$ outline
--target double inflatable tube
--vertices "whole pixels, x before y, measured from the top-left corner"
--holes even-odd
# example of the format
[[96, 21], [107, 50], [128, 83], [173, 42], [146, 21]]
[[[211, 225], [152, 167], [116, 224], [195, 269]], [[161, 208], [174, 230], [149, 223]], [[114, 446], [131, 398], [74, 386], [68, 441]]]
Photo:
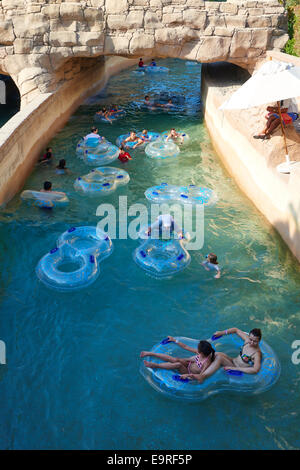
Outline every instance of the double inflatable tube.
[[37, 207], [42, 208], [65, 207], [69, 202], [69, 200], [65, 193], [52, 191], [43, 191], [25, 190], [21, 193], [20, 197], [22, 200], [31, 205]]
[[[66, 291], [75, 290], [89, 285], [96, 280], [99, 274], [98, 263], [96, 258], [92, 255], [85, 254], [67, 247], [65, 245], [59, 249], [58, 247], [53, 249], [40, 260], [36, 269], [37, 275], [42, 282], [48, 287], [62, 291]], [[68, 265], [68, 271], [65, 271], [60, 268]]]
[[168, 201], [176, 201], [184, 204], [201, 205], [210, 206], [214, 205], [217, 201], [217, 197], [213, 190], [209, 188], [202, 187], [198, 187], [194, 185], [190, 185], [185, 187], [173, 185], [164, 182], [159, 185], [148, 188], [145, 192], [145, 197], [152, 202], [157, 203], [162, 203]]
[[75, 290], [86, 287], [95, 281], [99, 275], [100, 271], [100, 261], [110, 255], [113, 249], [111, 239], [102, 231], [94, 227], [87, 226], [85, 227], [73, 227], [59, 237], [56, 247], [42, 257], [37, 266], [36, 271], [37, 276], [47, 287], [62, 291], [68, 291]]
[[93, 254], [98, 257], [100, 256], [102, 260], [103, 259], [111, 254], [113, 247], [112, 241], [111, 240], [106, 233], [96, 227], [92, 226], [83, 226], [79, 227], [71, 227], [58, 238], [57, 245], [59, 248], [66, 244], [70, 246], [74, 249], [84, 254], [88, 255]]
[[[260, 371], [256, 374], [248, 374], [238, 371], [225, 371], [221, 368], [201, 384], [194, 380], [181, 379], [177, 371], [146, 368], [143, 361], [139, 370], [148, 383], [157, 391], [171, 398], [196, 402], [201, 401], [215, 394], [225, 392], [232, 392], [253, 395], [262, 393], [270, 389], [277, 381], [280, 375], [281, 369], [280, 363], [275, 353], [267, 343], [260, 341], [260, 347], [262, 354], [262, 362]], [[229, 335], [217, 338], [212, 337], [209, 341], [217, 351], [223, 352], [231, 357], [238, 357], [239, 349], [244, 343], [242, 339], [235, 335]], [[177, 357], [192, 357], [192, 353], [181, 348], [174, 342], [170, 342], [166, 339], [154, 346], [151, 350], [153, 352], [166, 354]], [[196, 349], [200, 340], [182, 337], [175, 337], [181, 342]], [[160, 362], [162, 361], [150, 356], [151, 362]]]
[[76, 190], [88, 195], [108, 195], [115, 191], [118, 188], [116, 187], [128, 184], [130, 178], [128, 173], [124, 170], [112, 167], [98, 167], [85, 176], [79, 177], [75, 180], [74, 186]]

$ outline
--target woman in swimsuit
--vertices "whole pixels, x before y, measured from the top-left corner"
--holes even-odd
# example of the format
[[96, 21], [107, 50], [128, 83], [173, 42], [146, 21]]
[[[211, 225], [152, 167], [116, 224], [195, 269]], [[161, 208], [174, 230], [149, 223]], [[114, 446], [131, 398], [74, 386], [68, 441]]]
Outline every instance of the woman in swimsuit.
[[239, 355], [235, 358], [231, 358], [225, 354], [226, 360], [230, 361], [231, 364], [228, 365], [224, 363], [223, 365], [225, 370], [234, 370], [241, 371], [248, 374], [254, 374], [258, 373], [261, 367], [262, 354], [259, 347], [259, 343], [262, 337], [261, 330], [256, 328], [251, 330], [249, 334], [246, 333], [237, 328], [231, 328], [224, 331], [218, 331], [214, 333], [214, 336], [217, 337], [229, 334], [237, 334], [244, 342], [243, 346], [241, 347]]
[[151, 362], [144, 360], [145, 366], [153, 369], [157, 368], [170, 370], [174, 369], [178, 370], [180, 374], [185, 374], [181, 377], [198, 380], [214, 361], [221, 355], [223, 356], [223, 353], [217, 353], [213, 348], [209, 342], [205, 340], [201, 340], [198, 345], [198, 349], [192, 348], [168, 335], [168, 340], [176, 342], [178, 346], [186, 350], [187, 350], [197, 354], [188, 358], [173, 357], [166, 354], [155, 353], [148, 351], [142, 351], [140, 355], [141, 358], [148, 356], [155, 357], [161, 359], [166, 362], [158, 363]]

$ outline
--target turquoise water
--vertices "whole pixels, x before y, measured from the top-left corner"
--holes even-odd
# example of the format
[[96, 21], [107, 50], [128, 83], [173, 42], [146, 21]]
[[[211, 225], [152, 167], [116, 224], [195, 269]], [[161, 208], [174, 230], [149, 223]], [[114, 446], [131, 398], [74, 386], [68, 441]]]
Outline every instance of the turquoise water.
[[[64, 157], [72, 173], [66, 176], [55, 175], [54, 167], [36, 167], [25, 185], [25, 189], [39, 189], [45, 180], [50, 179], [56, 189], [66, 190], [71, 200], [67, 209], [44, 211], [23, 205], [17, 195], [0, 214], [1, 305], [0, 337], [6, 344], [7, 364], [0, 367], [1, 412], [0, 448], [6, 449], [299, 449], [300, 367], [291, 362], [292, 342], [300, 337], [300, 274], [298, 264], [272, 227], [244, 196], [222, 166], [211, 146], [200, 112], [200, 67], [186, 67], [185, 61], [167, 60], [158, 63], [171, 68], [171, 74], [152, 77], [140, 77], [128, 70], [111, 79], [106, 89], [78, 108], [65, 127], [50, 142], [57, 161]], [[76, 142], [89, 131], [94, 113], [102, 103], [121, 103], [127, 110], [126, 118], [113, 124], [98, 123], [99, 132], [111, 140], [131, 129], [161, 131], [176, 127], [189, 133], [191, 142], [174, 161], [160, 162], [147, 158], [142, 150], [132, 152], [133, 160], [121, 167], [130, 173], [130, 183], [103, 201], [117, 205], [119, 195], [128, 195], [128, 203], [143, 202], [146, 188], [164, 181], [174, 184], [194, 184], [207, 186], [217, 191], [219, 199], [217, 205], [205, 210], [205, 237], [203, 250], [190, 252], [192, 260], [188, 268], [169, 281], [149, 278], [132, 260], [132, 254], [138, 243], [134, 240], [114, 240], [114, 253], [101, 264], [101, 274], [95, 283], [85, 289], [68, 293], [51, 291], [37, 280], [35, 268], [40, 258], [54, 246], [59, 235], [71, 226], [97, 224], [96, 208], [102, 199], [85, 198], [73, 190], [75, 177], [88, 173], [90, 169], [75, 154]], [[216, 330], [234, 326], [247, 331], [254, 327], [262, 328], [264, 340], [276, 350], [282, 365], [282, 375], [273, 389], [259, 396], [218, 395], [198, 404], [172, 401], [154, 391], [139, 373], [139, 352], [150, 347], [169, 334], [206, 339]], [[188, 106], [181, 114], [151, 113], [131, 107], [132, 101], [141, 101], [145, 94], [170, 89], [185, 96]], [[200, 266], [204, 256], [208, 251], [216, 251], [222, 268], [222, 278], [216, 280]], [[113, 166], [122, 166], [118, 160]]]

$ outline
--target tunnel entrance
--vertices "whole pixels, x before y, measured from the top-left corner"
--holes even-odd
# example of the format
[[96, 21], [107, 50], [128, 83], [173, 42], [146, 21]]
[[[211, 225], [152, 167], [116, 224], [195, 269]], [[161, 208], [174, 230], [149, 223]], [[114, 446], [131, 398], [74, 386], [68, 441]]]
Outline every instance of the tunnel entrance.
[[0, 74], [0, 128], [14, 115], [20, 110], [20, 94], [18, 89], [11, 77], [7, 75]]

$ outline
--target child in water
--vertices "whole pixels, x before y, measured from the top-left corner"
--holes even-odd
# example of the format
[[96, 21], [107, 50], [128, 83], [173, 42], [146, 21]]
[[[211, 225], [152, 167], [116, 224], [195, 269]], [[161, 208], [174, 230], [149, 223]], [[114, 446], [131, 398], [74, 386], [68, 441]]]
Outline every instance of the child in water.
[[132, 158], [128, 152], [127, 153], [123, 147], [119, 147], [120, 152], [119, 153], [118, 159], [123, 163], [127, 162], [127, 161], [132, 159]]
[[213, 271], [213, 270], [217, 271], [216, 275], [213, 277], [217, 279], [220, 278], [221, 274], [220, 268], [219, 268], [217, 259], [217, 255], [213, 253], [208, 253], [210, 254], [206, 255], [206, 259], [202, 264], [207, 271]]

